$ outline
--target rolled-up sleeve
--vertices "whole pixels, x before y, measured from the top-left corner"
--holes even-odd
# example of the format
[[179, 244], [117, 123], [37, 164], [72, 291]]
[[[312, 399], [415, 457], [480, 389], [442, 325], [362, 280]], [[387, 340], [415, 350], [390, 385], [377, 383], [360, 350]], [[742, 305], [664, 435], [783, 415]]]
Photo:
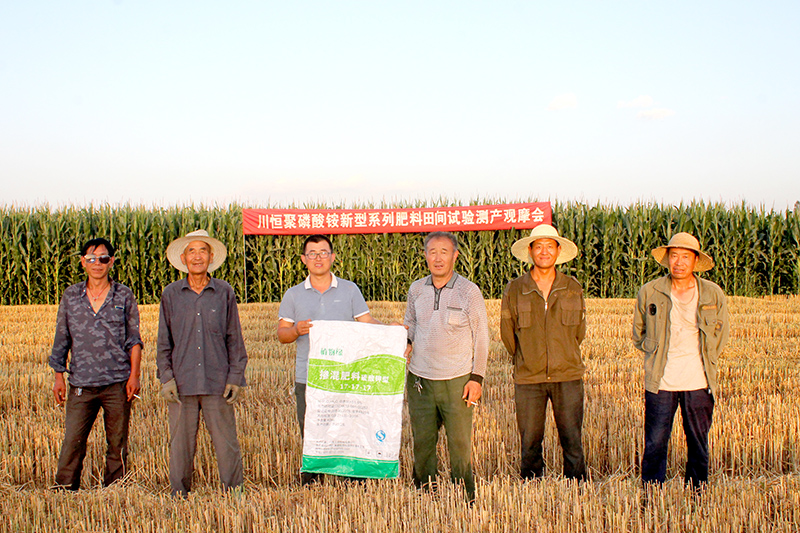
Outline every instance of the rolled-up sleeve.
[[49, 359], [49, 366], [56, 372], [66, 372], [67, 368], [66, 364], [69, 351], [72, 345], [68, 322], [68, 306], [66, 297], [62, 297], [57, 314], [56, 329], [54, 337], [53, 345]]
[[125, 311], [126, 337], [123, 349], [129, 353], [132, 348], [137, 345], [143, 346], [143, 342], [141, 338], [140, 329], [140, 317], [137, 303], [131, 292], [128, 297], [125, 306]]

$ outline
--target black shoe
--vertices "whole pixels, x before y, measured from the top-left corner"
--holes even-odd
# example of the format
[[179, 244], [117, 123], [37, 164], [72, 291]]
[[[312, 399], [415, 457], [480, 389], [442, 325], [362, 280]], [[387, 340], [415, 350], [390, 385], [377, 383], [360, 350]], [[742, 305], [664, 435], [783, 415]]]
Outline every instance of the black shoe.
[[322, 483], [323, 475], [319, 473], [301, 472], [300, 477], [301, 486], [306, 486], [317, 483]]

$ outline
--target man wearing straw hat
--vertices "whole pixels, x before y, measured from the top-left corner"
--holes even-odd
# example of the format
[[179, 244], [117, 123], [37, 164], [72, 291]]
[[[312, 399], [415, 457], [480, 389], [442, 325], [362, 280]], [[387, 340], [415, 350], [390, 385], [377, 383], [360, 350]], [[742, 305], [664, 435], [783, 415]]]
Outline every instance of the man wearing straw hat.
[[210, 276], [225, 260], [228, 251], [223, 243], [209, 236], [205, 230], [197, 230], [173, 241], [167, 248], [167, 258], [173, 266], [188, 276], [170, 284], [163, 290], [159, 319], [157, 365], [162, 388], [161, 394], [169, 403], [170, 443], [170, 484], [173, 495], [186, 496], [191, 489], [197, 430], [201, 411], [216, 451], [221, 482], [225, 490], [235, 488], [243, 483], [243, 467], [236, 429], [234, 406], [245, 384], [244, 374], [247, 360], [234, 290], [227, 282]]
[[714, 265], [712, 258], [701, 250], [698, 240], [688, 233], [676, 233], [667, 245], [653, 249], [652, 254], [658, 263], [670, 270], [668, 274], [644, 285], [638, 294], [634, 318], [633, 337], [635, 347], [644, 353], [645, 381], [645, 445], [642, 463], [642, 483], [664, 483], [666, 472], [668, 444], [676, 409], [680, 406], [688, 452], [684, 481], [696, 489], [707, 483], [709, 456], [708, 439], [717, 387], [717, 360], [727, 341], [729, 328], [726, 298], [719, 285], [700, 277], [695, 273], [709, 271]]
[[585, 369], [579, 348], [586, 332], [585, 307], [582, 288], [576, 279], [556, 270], [556, 265], [566, 263], [577, 256], [577, 247], [572, 241], [560, 236], [554, 226], [542, 224], [532, 230], [531, 235], [512, 244], [512, 254], [522, 261], [534, 264], [530, 270], [507, 285], [501, 304], [501, 338], [514, 363], [515, 405], [521, 444], [521, 475], [525, 480], [540, 477], [545, 473], [542, 446], [544, 440], [546, 408], [550, 400], [562, 448], [564, 477], [581, 480], [586, 477], [584, 456], [581, 438], [583, 417], [584, 389], [582, 379]]

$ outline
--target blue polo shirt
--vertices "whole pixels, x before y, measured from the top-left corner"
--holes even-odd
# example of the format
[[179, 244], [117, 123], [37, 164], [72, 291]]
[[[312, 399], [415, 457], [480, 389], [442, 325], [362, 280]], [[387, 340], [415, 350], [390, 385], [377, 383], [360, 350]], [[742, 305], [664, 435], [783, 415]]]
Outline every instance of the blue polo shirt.
[[[312, 287], [310, 280], [307, 276], [304, 282], [288, 289], [284, 295], [278, 311], [279, 319], [293, 323], [306, 320], [333, 320], [352, 321], [361, 316], [369, 313], [369, 309], [357, 285], [353, 282], [341, 279], [331, 274], [332, 278], [330, 287], [322, 293]], [[307, 375], [309, 352], [309, 335], [301, 335], [296, 341], [296, 374], [295, 381], [299, 383], [307, 383]]]

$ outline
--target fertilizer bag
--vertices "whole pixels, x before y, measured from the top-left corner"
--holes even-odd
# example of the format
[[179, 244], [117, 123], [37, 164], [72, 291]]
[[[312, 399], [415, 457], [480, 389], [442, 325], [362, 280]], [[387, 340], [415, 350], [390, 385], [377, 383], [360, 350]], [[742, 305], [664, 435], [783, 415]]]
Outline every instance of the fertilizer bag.
[[398, 476], [405, 369], [406, 329], [401, 326], [387, 326], [348, 321], [324, 321], [314, 320], [309, 333], [310, 346], [302, 466], [301, 471], [364, 478], [394, 478]]

